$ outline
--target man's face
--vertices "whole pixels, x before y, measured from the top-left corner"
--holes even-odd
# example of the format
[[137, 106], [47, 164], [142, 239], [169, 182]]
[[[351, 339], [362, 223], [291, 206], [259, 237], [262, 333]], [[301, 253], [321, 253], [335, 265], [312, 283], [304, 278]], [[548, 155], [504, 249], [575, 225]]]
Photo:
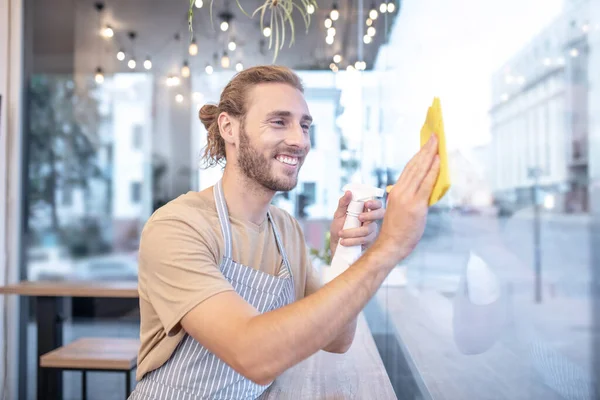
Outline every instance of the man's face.
[[287, 84], [272, 83], [258, 85], [250, 91], [246, 100], [248, 105], [245, 121], [240, 125], [237, 158], [238, 165], [244, 174], [267, 189], [273, 191], [289, 191], [296, 186], [299, 171], [310, 148], [309, 129], [312, 119], [309, 114], [307, 105], [301, 92]]

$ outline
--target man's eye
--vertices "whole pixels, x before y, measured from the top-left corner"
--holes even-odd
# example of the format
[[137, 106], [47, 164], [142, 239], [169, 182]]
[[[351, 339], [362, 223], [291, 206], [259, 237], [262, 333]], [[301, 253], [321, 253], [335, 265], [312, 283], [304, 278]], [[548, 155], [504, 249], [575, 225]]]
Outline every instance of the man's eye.
[[304, 130], [309, 130], [310, 126], [307, 124], [303, 124], [302, 127]]
[[278, 125], [283, 126], [285, 125], [285, 122], [282, 120], [276, 120], [272, 121], [273, 123]]

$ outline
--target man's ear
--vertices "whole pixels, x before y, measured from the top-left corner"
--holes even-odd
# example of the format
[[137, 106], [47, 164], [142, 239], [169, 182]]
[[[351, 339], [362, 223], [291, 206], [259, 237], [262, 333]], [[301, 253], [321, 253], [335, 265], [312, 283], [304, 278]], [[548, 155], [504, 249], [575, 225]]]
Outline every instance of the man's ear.
[[231, 144], [235, 144], [236, 138], [235, 120], [225, 112], [221, 112], [218, 117], [218, 121], [219, 131], [221, 136], [225, 142]]

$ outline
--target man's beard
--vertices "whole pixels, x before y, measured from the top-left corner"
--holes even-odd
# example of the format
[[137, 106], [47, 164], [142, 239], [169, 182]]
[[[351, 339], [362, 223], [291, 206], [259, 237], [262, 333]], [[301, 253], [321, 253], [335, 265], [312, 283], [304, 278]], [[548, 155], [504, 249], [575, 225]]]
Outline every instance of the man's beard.
[[[243, 174], [265, 188], [272, 191], [291, 191], [297, 184], [298, 172], [303, 161], [304, 151], [300, 155], [298, 150], [286, 149], [285, 153], [291, 155], [298, 157], [298, 166], [296, 172], [292, 175], [288, 175], [285, 177], [276, 177], [271, 168], [271, 160], [267, 158], [253, 147], [250, 143], [250, 139], [246, 133], [242, 123], [240, 129], [240, 139], [238, 155], [238, 164]], [[276, 161], [274, 157], [280, 152], [273, 154], [272, 160]]]

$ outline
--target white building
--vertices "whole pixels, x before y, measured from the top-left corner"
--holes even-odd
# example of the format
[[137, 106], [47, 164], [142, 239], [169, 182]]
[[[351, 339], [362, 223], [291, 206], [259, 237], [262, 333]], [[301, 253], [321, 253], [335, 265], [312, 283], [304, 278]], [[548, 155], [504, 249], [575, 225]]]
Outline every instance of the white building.
[[494, 74], [492, 81], [491, 131], [492, 135], [492, 179], [494, 192], [499, 201], [526, 205], [532, 202], [532, 186], [537, 185], [542, 191], [554, 195], [557, 211], [584, 211], [588, 210], [587, 191], [588, 163], [588, 34], [594, 28], [589, 19], [590, 2], [582, 0], [567, 3], [563, 13], [542, 31]]

